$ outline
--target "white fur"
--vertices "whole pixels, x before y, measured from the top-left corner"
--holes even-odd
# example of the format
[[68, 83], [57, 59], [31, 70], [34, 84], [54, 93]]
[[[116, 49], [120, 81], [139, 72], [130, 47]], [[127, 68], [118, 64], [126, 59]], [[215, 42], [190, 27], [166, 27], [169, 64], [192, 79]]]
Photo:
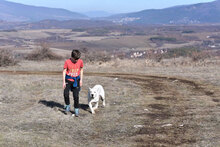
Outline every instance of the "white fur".
[[[94, 109], [95, 111], [98, 107], [99, 99], [101, 98], [103, 102], [103, 106], [105, 106], [105, 93], [103, 87], [100, 85], [96, 85], [92, 88], [89, 88], [88, 95], [88, 104], [90, 109], [93, 115], [94, 113], [95, 115], [95, 113]], [[95, 103], [95, 106], [93, 107], [92, 108], [92, 103]]]

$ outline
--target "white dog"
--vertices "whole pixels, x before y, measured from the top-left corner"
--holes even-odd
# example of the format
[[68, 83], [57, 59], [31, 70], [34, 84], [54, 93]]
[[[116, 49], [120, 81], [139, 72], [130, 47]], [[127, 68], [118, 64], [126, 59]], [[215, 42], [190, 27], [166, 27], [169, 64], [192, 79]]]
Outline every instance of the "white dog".
[[[93, 115], [94, 113], [95, 115], [95, 113], [94, 109], [95, 111], [98, 107], [99, 99], [101, 98], [103, 102], [103, 106], [105, 106], [105, 93], [103, 87], [100, 85], [96, 85], [92, 88], [89, 88], [88, 95], [88, 104]], [[93, 107], [92, 108], [92, 103], [95, 103], [95, 106]]]

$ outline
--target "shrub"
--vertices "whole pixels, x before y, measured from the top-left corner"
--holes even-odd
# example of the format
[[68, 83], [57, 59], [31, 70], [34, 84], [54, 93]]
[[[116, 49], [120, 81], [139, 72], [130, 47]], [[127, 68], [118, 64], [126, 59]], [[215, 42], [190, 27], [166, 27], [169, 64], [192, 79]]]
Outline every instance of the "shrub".
[[0, 56], [0, 67], [3, 66], [10, 66], [15, 65], [19, 62], [17, 61], [16, 61], [14, 56], [12, 52], [9, 50], [3, 49], [2, 51], [1, 49]]
[[211, 57], [212, 56], [212, 52], [211, 51], [198, 49], [197, 47], [183, 47], [181, 48], [169, 49], [167, 53], [162, 56], [165, 58], [172, 58], [185, 57], [189, 57], [193, 60], [191, 61], [197, 61], [206, 59]]
[[192, 60], [196, 62], [196, 61], [203, 60], [207, 58], [210, 58], [211, 57], [211, 53], [205, 50], [203, 51], [196, 52], [198, 51], [194, 52], [192, 52], [191, 56]]
[[147, 55], [147, 59], [149, 59], [156, 62], [161, 62], [162, 61], [164, 57], [163, 58], [163, 54], [151, 52], [152, 53], [148, 53]]
[[85, 53], [85, 56], [83, 60], [85, 60], [87, 62], [107, 62], [111, 60], [111, 58], [110, 54], [104, 51], [94, 51], [96, 52], [92, 51], [90, 52]]
[[29, 60], [34, 60], [38, 61], [43, 60], [61, 60], [62, 58], [62, 57], [52, 52], [50, 48], [47, 45], [43, 44], [40, 46], [41, 47], [34, 50], [29, 54], [27, 55], [26, 59]]
[[191, 56], [192, 53], [197, 51], [199, 50], [195, 47], [180, 47], [182, 48], [178, 48], [170, 49], [168, 50], [167, 54], [163, 55], [167, 58], [180, 57], [181, 56], [186, 57]]

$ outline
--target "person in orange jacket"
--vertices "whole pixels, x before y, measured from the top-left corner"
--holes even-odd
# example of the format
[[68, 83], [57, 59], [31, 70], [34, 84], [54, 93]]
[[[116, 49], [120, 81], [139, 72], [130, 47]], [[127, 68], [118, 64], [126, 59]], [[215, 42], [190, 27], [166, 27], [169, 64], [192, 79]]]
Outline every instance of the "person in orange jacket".
[[69, 91], [72, 91], [73, 95], [74, 102], [74, 106], [75, 116], [78, 117], [79, 115], [79, 93], [81, 89], [83, 77], [83, 61], [81, 58], [80, 60], [81, 54], [79, 50], [73, 50], [71, 54], [71, 58], [66, 60], [64, 64], [63, 75], [63, 81], [64, 95], [65, 107], [65, 111], [67, 114], [70, 110], [70, 106]]

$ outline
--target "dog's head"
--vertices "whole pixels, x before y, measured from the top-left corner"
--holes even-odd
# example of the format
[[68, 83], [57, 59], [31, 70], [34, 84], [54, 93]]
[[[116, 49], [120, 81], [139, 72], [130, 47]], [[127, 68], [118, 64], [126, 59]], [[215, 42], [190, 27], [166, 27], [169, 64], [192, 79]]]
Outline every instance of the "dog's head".
[[95, 98], [97, 95], [97, 91], [91, 88], [89, 88], [89, 94], [90, 98]]

